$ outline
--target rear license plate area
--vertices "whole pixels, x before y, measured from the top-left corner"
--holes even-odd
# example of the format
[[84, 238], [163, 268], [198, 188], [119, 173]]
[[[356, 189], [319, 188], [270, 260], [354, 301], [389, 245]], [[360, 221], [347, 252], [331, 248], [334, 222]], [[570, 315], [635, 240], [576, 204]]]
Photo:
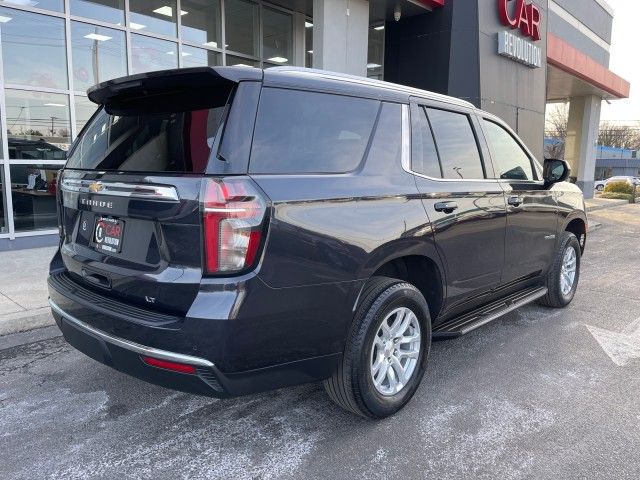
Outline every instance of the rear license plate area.
[[98, 217], [95, 224], [92, 244], [97, 251], [107, 253], [120, 253], [122, 246], [124, 230], [124, 221], [110, 217]]

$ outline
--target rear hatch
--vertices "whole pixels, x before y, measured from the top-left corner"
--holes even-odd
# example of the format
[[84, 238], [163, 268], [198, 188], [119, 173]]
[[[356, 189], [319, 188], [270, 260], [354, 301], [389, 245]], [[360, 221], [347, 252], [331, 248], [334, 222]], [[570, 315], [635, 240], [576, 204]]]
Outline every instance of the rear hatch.
[[99, 105], [98, 111], [83, 130], [73, 147], [60, 181], [61, 254], [69, 276], [75, 282], [116, 299], [153, 309], [184, 315], [195, 298], [203, 275], [203, 218], [200, 197], [205, 175], [219, 173], [230, 175], [246, 173], [246, 162], [242, 158], [242, 149], [236, 149], [238, 159], [219, 157], [221, 139], [235, 102], [246, 103], [255, 101], [241, 93], [239, 86], [246, 82], [257, 88], [262, 72], [252, 69], [198, 68], [138, 75], [108, 82], [89, 91], [89, 98]]

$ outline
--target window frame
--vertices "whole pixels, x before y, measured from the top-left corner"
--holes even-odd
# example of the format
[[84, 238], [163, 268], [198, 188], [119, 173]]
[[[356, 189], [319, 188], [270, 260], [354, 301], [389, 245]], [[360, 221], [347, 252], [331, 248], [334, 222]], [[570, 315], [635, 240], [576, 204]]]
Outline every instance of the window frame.
[[498, 173], [495, 171], [494, 176], [496, 181], [509, 183], [528, 184], [534, 184], [538, 185], [545, 184], [541, 177], [541, 172], [539, 163], [513, 130], [505, 123], [496, 117], [490, 116], [483, 112], [477, 117], [482, 131], [489, 155], [491, 156], [492, 162], [495, 166], [496, 159], [493, 158], [493, 155], [489, 141], [487, 132], [484, 126], [484, 122], [490, 122], [502, 128], [514, 141], [520, 148], [529, 160], [534, 179], [528, 180], [507, 179], [497, 178]]
[[[415, 108], [422, 109], [427, 119], [429, 125], [436, 149], [440, 171], [443, 171], [439, 147], [433, 129], [431, 120], [426, 109], [434, 109], [452, 113], [466, 115], [469, 121], [470, 127], [474, 137], [482, 168], [485, 178], [454, 179], [440, 178], [436, 178], [417, 172], [413, 170], [413, 159], [409, 158], [405, 170], [414, 175], [434, 181], [441, 182], [496, 182], [496, 179], [490, 177], [491, 175], [495, 176], [494, 170], [490, 155], [483, 131], [478, 119], [475, 109], [448, 103], [431, 100], [419, 97], [411, 97], [409, 100], [408, 111], [410, 117], [415, 112]], [[409, 116], [408, 126], [408, 134], [410, 142], [407, 154], [411, 157], [413, 149], [412, 129], [413, 121]]]

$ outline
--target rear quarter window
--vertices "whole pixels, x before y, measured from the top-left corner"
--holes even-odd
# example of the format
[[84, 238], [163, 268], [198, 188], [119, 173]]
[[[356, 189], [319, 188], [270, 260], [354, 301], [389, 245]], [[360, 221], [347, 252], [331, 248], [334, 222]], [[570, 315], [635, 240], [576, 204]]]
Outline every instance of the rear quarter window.
[[264, 88], [260, 100], [249, 169], [251, 173], [273, 174], [300, 173], [342, 173], [354, 170], [360, 163], [366, 150], [379, 108], [379, 101], [330, 94], [270, 88]]

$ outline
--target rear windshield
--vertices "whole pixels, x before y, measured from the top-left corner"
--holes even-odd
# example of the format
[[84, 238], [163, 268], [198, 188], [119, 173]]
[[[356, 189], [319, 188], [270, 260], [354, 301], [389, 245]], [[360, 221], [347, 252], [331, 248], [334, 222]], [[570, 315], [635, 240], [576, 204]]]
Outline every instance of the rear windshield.
[[193, 111], [119, 116], [109, 114], [104, 108], [100, 109], [83, 132], [66, 164], [68, 168], [141, 172], [166, 172], [203, 173], [206, 169], [210, 154], [217, 135], [225, 107], [225, 106]]

